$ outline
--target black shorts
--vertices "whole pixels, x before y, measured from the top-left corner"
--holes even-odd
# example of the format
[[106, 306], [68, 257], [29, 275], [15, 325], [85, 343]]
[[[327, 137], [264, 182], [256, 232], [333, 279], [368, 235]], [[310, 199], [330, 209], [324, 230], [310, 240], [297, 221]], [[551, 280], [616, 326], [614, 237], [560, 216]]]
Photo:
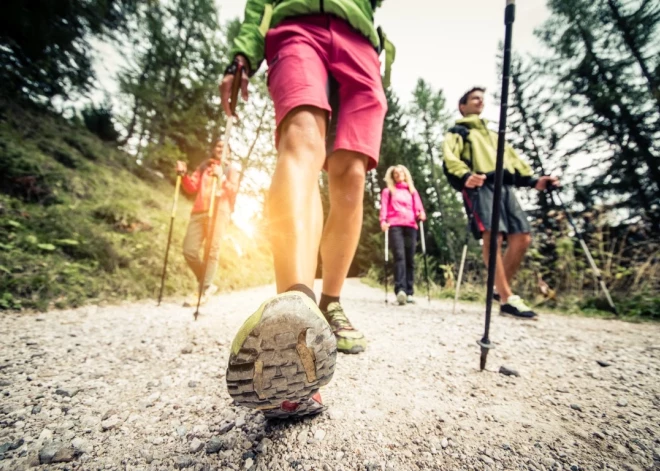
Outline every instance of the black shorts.
[[[483, 231], [490, 231], [491, 224], [494, 190], [494, 183], [485, 183], [482, 187], [475, 189], [463, 189], [463, 196], [467, 215], [470, 219], [470, 228], [476, 240], [481, 239]], [[527, 219], [527, 215], [522, 209], [515, 195], [514, 186], [503, 185], [500, 206], [500, 213], [499, 232], [505, 234], [531, 233], [531, 227]]]

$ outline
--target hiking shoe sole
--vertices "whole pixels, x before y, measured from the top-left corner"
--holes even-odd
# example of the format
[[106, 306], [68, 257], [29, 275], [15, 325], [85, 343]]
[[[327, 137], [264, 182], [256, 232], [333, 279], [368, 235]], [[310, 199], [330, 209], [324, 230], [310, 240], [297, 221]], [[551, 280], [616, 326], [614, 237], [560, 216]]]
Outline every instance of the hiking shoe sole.
[[539, 317], [540, 316], [536, 315], [532, 317], [523, 316], [519, 316], [509, 313], [502, 311], [500, 311], [500, 316], [513, 318], [515, 319], [527, 321], [538, 321]]
[[283, 418], [316, 414], [324, 410], [324, 406], [310, 398], [317, 393], [319, 388], [329, 383], [333, 376], [337, 352], [336, 340], [330, 328], [317, 306], [304, 294], [296, 292], [286, 292], [263, 303], [257, 311], [246, 320], [233, 341], [226, 376], [228, 391], [237, 404], [262, 411], [269, 418]]

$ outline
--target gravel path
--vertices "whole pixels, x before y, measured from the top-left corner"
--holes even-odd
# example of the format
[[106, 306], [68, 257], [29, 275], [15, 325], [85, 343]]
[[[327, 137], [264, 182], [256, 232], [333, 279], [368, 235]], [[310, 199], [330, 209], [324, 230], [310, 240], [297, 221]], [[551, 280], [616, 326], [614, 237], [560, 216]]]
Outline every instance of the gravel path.
[[[475, 344], [482, 330], [482, 307], [465, 304], [453, 318], [449, 302], [419, 300], [417, 306], [384, 306], [382, 292], [349, 279], [342, 301], [355, 325], [364, 331], [371, 342], [365, 354], [339, 357], [333, 382], [321, 391], [330, 411], [314, 418], [295, 422], [266, 422], [259, 413], [233, 406], [225, 387], [224, 375], [231, 339], [246, 316], [274, 291], [271, 286], [214, 297], [198, 321], [192, 322], [192, 311], [171, 302], [158, 308], [149, 302], [36, 314], [3, 314], [0, 336], [0, 470], [40, 469], [343, 470], [515, 470], [651, 470], [660, 468], [660, 326], [544, 314], [539, 322], [527, 323], [494, 315], [491, 337], [498, 347], [490, 352], [487, 371], [478, 372], [479, 347]], [[517, 371], [521, 376], [506, 376], [498, 372], [502, 365]]]

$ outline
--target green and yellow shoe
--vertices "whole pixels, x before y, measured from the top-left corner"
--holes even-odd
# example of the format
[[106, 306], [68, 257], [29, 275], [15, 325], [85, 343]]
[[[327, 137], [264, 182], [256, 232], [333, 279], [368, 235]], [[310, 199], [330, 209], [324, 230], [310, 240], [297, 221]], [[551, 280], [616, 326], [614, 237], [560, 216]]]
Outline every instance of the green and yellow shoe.
[[328, 309], [323, 314], [330, 325], [337, 341], [337, 350], [344, 353], [355, 354], [365, 351], [367, 342], [363, 334], [354, 328], [346, 316], [339, 302], [333, 302], [328, 305]]
[[316, 304], [307, 296], [298, 292], [285, 292], [265, 301], [255, 313], [248, 318], [237, 333], [232, 344], [226, 376], [228, 391], [237, 404], [255, 409], [262, 410], [267, 418], [283, 418], [316, 414], [324, 410], [318, 392], [319, 388], [329, 383], [334, 373], [337, 350], [337, 344], [332, 332]]

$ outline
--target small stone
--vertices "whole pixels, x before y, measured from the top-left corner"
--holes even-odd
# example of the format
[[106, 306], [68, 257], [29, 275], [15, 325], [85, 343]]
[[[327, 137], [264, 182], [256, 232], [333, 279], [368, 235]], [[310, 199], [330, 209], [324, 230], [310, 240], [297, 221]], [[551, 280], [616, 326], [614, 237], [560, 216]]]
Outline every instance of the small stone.
[[220, 434], [224, 434], [228, 432], [234, 428], [235, 424], [235, 422], [228, 422], [219, 427], [219, 432]]
[[75, 456], [75, 450], [71, 447], [65, 447], [58, 443], [51, 443], [42, 448], [39, 452], [39, 460], [41, 464], [63, 463], [72, 461]]
[[338, 461], [342, 460], [342, 459], [344, 456], [345, 455], [344, 452], [340, 451], [336, 453], [336, 460]]
[[113, 415], [117, 415], [119, 413], [114, 409], [108, 409], [103, 415], [101, 419], [103, 421], [113, 416]]
[[570, 392], [570, 391], [567, 387], [563, 386], [561, 386], [556, 389], [557, 393], [558, 392], [566, 394]]
[[553, 459], [548, 457], [542, 459], [542, 463], [548, 468], [552, 468], [556, 463], [557, 462]]
[[582, 412], [582, 410], [581, 406], [577, 404], [570, 404], [571, 409]]
[[206, 447], [206, 454], [211, 454], [218, 453], [222, 448], [223, 450], [223, 442], [222, 438], [218, 436], [214, 436], [207, 442]]
[[191, 354], [193, 350], [193, 346], [191, 345], [186, 345], [188, 346], [184, 346], [181, 351], [182, 354]]
[[494, 464], [494, 460], [491, 458], [485, 455], [480, 455], [480, 457], [479, 458], [485, 463], [490, 466], [493, 466]]
[[33, 406], [31, 413], [34, 415], [40, 413], [42, 409], [42, 406], [40, 405], [37, 405]]
[[189, 456], [182, 456], [175, 458], [174, 463], [175, 468], [180, 469], [182, 469], [190, 467], [194, 465], [195, 461]]
[[518, 377], [521, 375], [515, 370], [504, 366], [500, 366], [499, 373], [504, 375], [507, 376], [513, 376]]
[[194, 438], [190, 444], [190, 452], [192, 453], [196, 453], [198, 452], [204, 448], [204, 443], [200, 440], [198, 438]]
[[607, 367], [611, 366], [611, 363], [604, 361], [600, 360], [596, 360], [597, 364], [598, 364], [602, 367]]
[[267, 453], [268, 448], [272, 443], [271, 439], [265, 438], [259, 443], [260, 444], [256, 447], [256, 451], [263, 454]]
[[253, 466], [254, 462], [252, 458], [248, 458], [245, 462], [244, 465], [244, 469], [248, 470]]
[[625, 407], [628, 405], [628, 401], [624, 398], [619, 398], [617, 402], [617, 405], [620, 407]]
[[83, 439], [78, 437], [79, 438], [74, 438], [71, 443], [72, 447], [73, 445], [74, 450], [82, 454], [86, 453], [90, 453], [92, 451], [92, 447], [87, 441]]
[[511, 450], [511, 446], [507, 443], [505, 443], [500, 446], [505, 450], [509, 451]]
[[147, 464], [151, 464], [153, 462], [154, 458], [153, 454], [148, 450], [144, 449], [140, 450], [140, 452], [141, 455], [145, 460]]
[[597, 431], [593, 433], [593, 436], [599, 439], [605, 439], [605, 436], [601, 433]]
[[238, 417], [235, 421], [235, 426], [239, 428], [245, 425], [246, 422], [244, 417], [240, 416], [242, 417]]
[[113, 429], [118, 426], [121, 422], [121, 421], [119, 417], [115, 415], [101, 422], [101, 427], [103, 431], [105, 431]]
[[318, 441], [322, 441], [325, 437], [326, 436], [326, 432], [324, 430], [320, 429], [319, 429], [315, 432], [314, 436], [314, 440]]
[[188, 387], [191, 388], [196, 388], [198, 386], [198, 382], [193, 380], [190, 380], [188, 383]]
[[176, 432], [179, 437], [183, 437], [185, 436], [187, 432], [187, 428], [184, 426], [180, 426], [176, 428]]
[[67, 397], [73, 397], [77, 394], [78, 394], [79, 390], [75, 389], [66, 389], [60, 388], [62, 389], [56, 389], [55, 394], [60, 396]]
[[441, 447], [444, 449], [446, 449], [449, 445], [448, 439], [445, 436], [441, 441]]
[[307, 431], [305, 430], [301, 430], [303, 431], [300, 431], [297, 437], [297, 441], [302, 444], [306, 443], [307, 441]]

